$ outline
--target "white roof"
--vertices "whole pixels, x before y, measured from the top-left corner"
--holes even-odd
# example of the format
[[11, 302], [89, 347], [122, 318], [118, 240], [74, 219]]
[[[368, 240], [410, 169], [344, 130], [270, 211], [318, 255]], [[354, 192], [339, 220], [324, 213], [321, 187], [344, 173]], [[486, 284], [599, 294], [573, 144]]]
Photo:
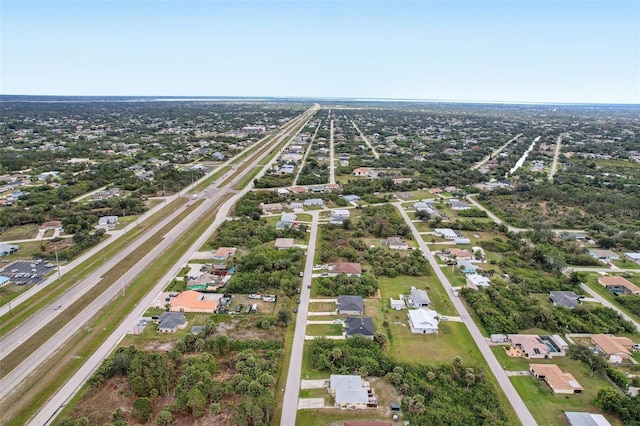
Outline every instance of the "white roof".
[[564, 412], [568, 422], [571, 426], [611, 426], [611, 425], [602, 414], [583, 412]]
[[390, 299], [390, 303], [391, 307], [405, 307], [405, 303], [404, 300], [398, 300], [391, 298]]
[[421, 309], [409, 310], [408, 313], [412, 325], [414, 328], [421, 329], [429, 329], [438, 328], [438, 313], [434, 310], [419, 308]]
[[337, 210], [332, 210], [332, 215], [346, 216], [350, 216], [350, 212], [348, 210], [342, 209], [335, 209]]
[[457, 238], [457, 235], [452, 229], [448, 228], [435, 228], [434, 231], [437, 234], [443, 235], [444, 237]]
[[488, 286], [490, 283], [490, 279], [481, 275], [477, 274], [470, 274], [472, 275], [467, 275], [467, 280], [472, 284], [476, 286]]
[[625, 253], [625, 256], [635, 261], [640, 260], [640, 253]]

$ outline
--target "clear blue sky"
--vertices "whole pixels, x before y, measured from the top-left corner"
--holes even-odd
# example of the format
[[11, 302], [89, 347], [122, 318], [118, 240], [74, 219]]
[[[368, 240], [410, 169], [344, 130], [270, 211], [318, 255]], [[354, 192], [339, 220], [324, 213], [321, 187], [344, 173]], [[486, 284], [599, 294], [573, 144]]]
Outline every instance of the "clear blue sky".
[[391, 98], [492, 101], [640, 103], [640, 1], [577, 1], [555, 0], [525, 1], [281, 1], [97, 1], [0, 1], [1, 12], [0, 94], [70, 95], [275, 96]]

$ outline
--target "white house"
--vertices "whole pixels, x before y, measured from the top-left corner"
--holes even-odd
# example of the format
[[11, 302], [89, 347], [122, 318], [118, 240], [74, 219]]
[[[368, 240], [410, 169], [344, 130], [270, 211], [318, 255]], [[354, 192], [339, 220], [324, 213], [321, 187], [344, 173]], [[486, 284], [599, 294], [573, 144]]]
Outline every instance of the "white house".
[[625, 258], [627, 258], [627, 259], [637, 263], [640, 264], [640, 253], [625, 253]]
[[484, 276], [477, 274], [468, 274], [470, 275], [466, 275], [466, 280], [469, 287], [475, 288], [482, 287], [486, 287], [490, 286], [490, 279]]
[[317, 198], [310, 198], [312, 199], [307, 199], [303, 201], [304, 206], [322, 206], [325, 204], [324, 203], [323, 199]]
[[435, 228], [434, 230], [435, 234], [449, 240], [454, 240], [459, 237], [458, 233], [449, 228]]
[[390, 299], [390, 303], [391, 309], [396, 310], [401, 310], [406, 308], [406, 304], [405, 304], [404, 300], [400, 299], [398, 300], [391, 298]]
[[437, 312], [433, 310], [420, 308], [421, 309], [409, 310], [408, 312], [409, 322], [412, 333], [419, 334], [433, 334], [438, 332], [438, 327], [439, 321]]
[[343, 221], [349, 218], [350, 214], [349, 210], [341, 209], [331, 210], [330, 223], [339, 224], [343, 223]]

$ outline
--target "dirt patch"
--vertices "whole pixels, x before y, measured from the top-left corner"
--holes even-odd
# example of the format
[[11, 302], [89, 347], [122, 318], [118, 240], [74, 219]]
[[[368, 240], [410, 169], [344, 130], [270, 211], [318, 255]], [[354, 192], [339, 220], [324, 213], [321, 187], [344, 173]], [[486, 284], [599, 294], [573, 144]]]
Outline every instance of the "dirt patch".
[[146, 351], [161, 352], [167, 352], [173, 349], [175, 345], [176, 341], [174, 340], [166, 341], [168, 340], [153, 340], [155, 341], [150, 341], [146, 343], [142, 349]]

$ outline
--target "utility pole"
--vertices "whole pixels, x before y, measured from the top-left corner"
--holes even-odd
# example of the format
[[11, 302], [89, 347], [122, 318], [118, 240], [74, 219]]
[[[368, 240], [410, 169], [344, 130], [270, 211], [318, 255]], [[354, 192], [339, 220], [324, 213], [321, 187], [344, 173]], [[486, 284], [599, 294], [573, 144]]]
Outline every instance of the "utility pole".
[[61, 275], [59, 263], [58, 252], [57, 248], [57, 244], [54, 244], [55, 253], [56, 257], [56, 266], [58, 274], [58, 280], [62, 279], [61, 278]]
[[122, 209], [123, 213], [122, 215], [123, 219], [123, 225], [125, 236], [127, 232], [126, 229], [125, 214], [125, 210], [124, 208]]

